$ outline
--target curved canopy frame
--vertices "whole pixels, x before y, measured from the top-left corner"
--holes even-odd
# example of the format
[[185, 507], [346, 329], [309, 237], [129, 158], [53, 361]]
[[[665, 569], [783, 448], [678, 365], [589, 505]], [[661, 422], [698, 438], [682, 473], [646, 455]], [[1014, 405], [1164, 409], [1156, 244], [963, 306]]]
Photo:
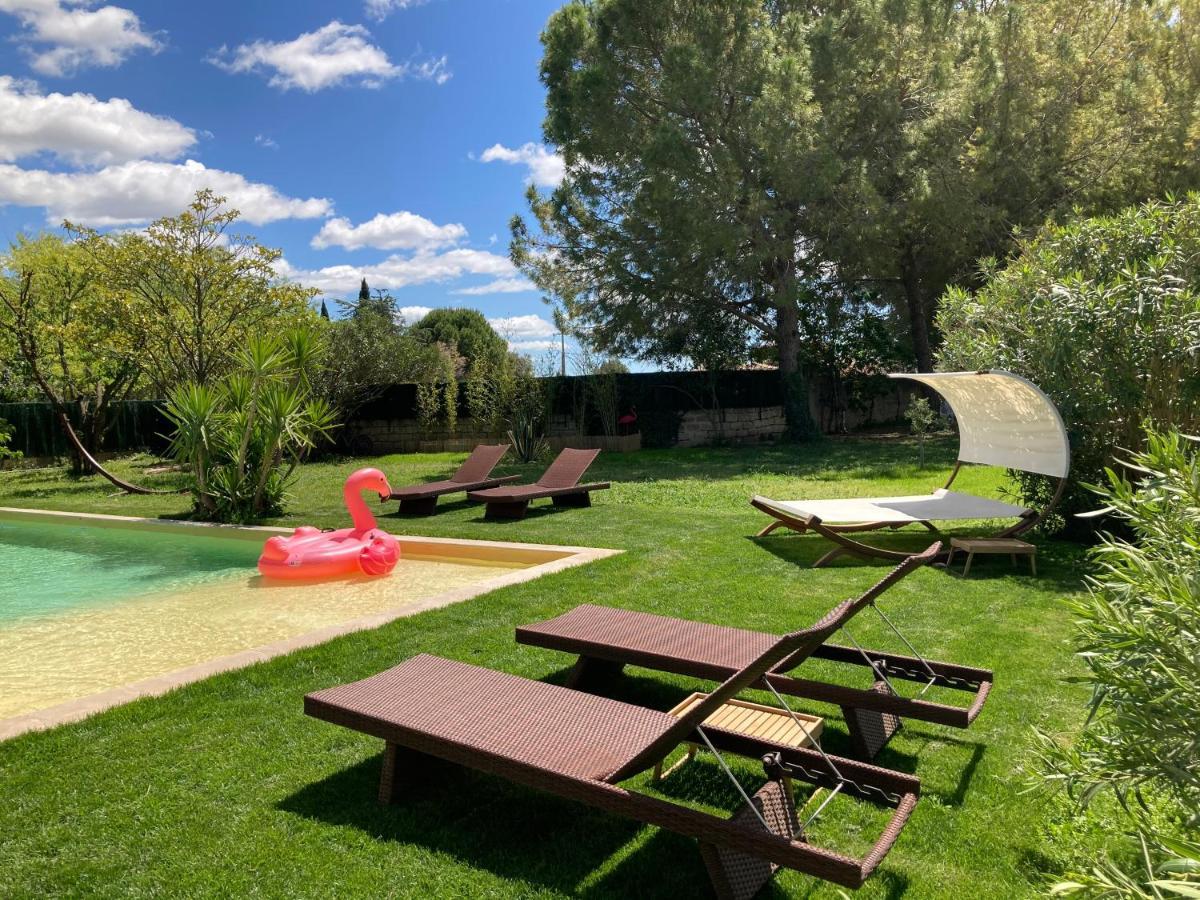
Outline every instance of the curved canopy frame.
[[[964, 463], [992, 465], [1050, 477], [1058, 481], [1052, 498], [1041, 511], [1027, 510], [1019, 514], [1017, 522], [993, 536], [998, 538], [1015, 537], [1035, 527], [1055, 508], [1065, 488], [1070, 468], [1070, 441], [1061, 416], [1050, 398], [1029, 380], [1005, 370], [985, 370], [974, 372], [932, 373], [893, 373], [890, 378], [914, 380], [935, 391], [947, 402], [957, 421], [961, 441], [957, 461], [944, 487], [933, 495], [946, 494]], [[919, 524], [931, 531], [937, 531], [929, 520], [910, 518], [906, 521], [888, 520], [837, 523], [822, 521], [821, 516], [783, 508], [777, 502], [757, 496], [750, 503], [776, 520], [758, 533], [761, 537], [780, 527], [818, 533], [838, 545], [814, 564], [816, 568], [843, 554], [896, 561], [908, 555], [846, 537], [850, 533], [901, 528], [908, 524]], [[921, 498], [887, 498], [891, 507], [899, 500], [917, 500]], [[942, 556], [947, 556], [953, 551], [945, 549]]]
[[960, 437], [958, 461], [998, 466], [1063, 479], [1068, 476], [1070, 465], [1069, 437], [1059, 412], [1048, 396], [1027, 379], [1004, 370], [986, 370], [977, 372], [931, 373], [894, 373], [889, 378], [916, 381], [935, 391], [946, 400], [957, 421]]

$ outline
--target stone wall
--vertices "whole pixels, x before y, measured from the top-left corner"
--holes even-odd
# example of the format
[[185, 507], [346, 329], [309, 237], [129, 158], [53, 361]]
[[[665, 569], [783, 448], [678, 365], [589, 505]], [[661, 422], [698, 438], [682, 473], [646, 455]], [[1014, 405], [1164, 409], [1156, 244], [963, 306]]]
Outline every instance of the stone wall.
[[703, 446], [721, 442], [738, 444], [753, 443], [778, 439], [786, 430], [786, 419], [782, 405], [773, 407], [721, 409], [717, 411], [697, 410], [685, 412], [680, 423], [677, 445], [684, 447]]

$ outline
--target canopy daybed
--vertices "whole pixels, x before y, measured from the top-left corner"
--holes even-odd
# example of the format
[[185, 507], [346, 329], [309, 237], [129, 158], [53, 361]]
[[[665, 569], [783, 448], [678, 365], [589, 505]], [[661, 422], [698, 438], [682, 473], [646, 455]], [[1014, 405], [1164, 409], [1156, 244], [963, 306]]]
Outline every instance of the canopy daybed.
[[[782, 501], [759, 496], [752, 497], [752, 505], [775, 520], [759, 532], [760, 537], [785, 526], [798, 532], [814, 531], [837, 545], [813, 564], [817, 568], [844, 554], [895, 561], [905, 559], [905, 552], [878, 547], [846, 536], [853, 533], [902, 528], [916, 523], [936, 533], [933, 521], [1017, 519], [994, 536], [1015, 537], [1033, 528], [1053, 510], [1066, 486], [1070, 459], [1069, 439], [1063, 421], [1052, 401], [1032, 381], [1003, 370], [987, 370], [976, 372], [893, 374], [888, 377], [915, 380], [942, 395], [957, 420], [960, 439], [958, 458], [945, 486], [927, 495], [893, 497]], [[1053, 494], [1046, 507], [1038, 510], [949, 490], [965, 462], [997, 466], [1057, 479]]]

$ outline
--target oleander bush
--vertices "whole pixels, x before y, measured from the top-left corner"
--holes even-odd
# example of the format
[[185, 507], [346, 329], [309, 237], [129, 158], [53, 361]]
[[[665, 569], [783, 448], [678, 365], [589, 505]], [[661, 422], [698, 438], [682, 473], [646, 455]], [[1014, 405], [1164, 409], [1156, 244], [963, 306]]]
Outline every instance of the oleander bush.
[[1120, 472], [1108, 469], [1105, 486], [1094, 488], [1105, 506], [1102, 512], [1126, 523], [1132, 539], [1104, 536], [1092, 553], [1097, 572], [1088, 579], [1089, 593], [1069, 602], [1077, 620], [1076, 644], [1093, 695], [1083, 732], [1070, 745], [1039, 735], [1039, 776], [1063, 787], [1082, 810], [1100, 794], [1112, 793], [1126, 814], [1141, 863], [1136, 869], [1112, 859], [1101, 859], [1057, 885], [1055, 891], [1099, 897], [1200, 897], [1200, 439], [1149, 430], [1143, 451], [1132, 454]]
[[[1190, 433], [1200, 432], [1200, 194], [1183, 199], [1149, 202], [1111, 216], [1083, 219], [1047, 228], [1020, 248], [1018, 255], [1003, 269], [993, 262], [985, 264], [985, 285], [976, 292], [953, 288], [943, 298], [937, 323], [944, 337], [938, 367], [952, 371], [1002, 367], [1032, 379], [1053, 399], [1063, 416], [1071, 438], [1073, 480], [1061, 507], [1065, 514], [1086, 510], [1092, 499], [1083, 484], [1099, 482], [1122, 448], [1137, 450], [1143, 445], [1142, 422]], [[1049, 481], [1039, 476], [1024, 476], [1019, 481], [1027, 503], [1039, 507], [1048, 497]]]

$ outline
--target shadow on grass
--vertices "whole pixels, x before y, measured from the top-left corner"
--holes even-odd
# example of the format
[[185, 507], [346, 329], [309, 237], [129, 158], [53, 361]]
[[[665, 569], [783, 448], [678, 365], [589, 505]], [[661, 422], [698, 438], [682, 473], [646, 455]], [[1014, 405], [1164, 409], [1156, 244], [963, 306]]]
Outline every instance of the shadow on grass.
[[592, 885], [583, 886], [611, 858], [634, 839], [645, 826], [575, 803], [514, 785], [498, 778], [447, 765], [443, 777], [428, 780], [393, 805], [379, 804], [376, 792], [382, 757], [377, 756], [309, 785], [279, 802], [278, 809], [341, 828], [353, 827], [382, 841], [418, 846], [455, 857], [467, 864], [517, 882], [535, 883], [564, 893], [588, 896], [704, 896], [707, 892], [704, 868], [694, 843], [677, 835], [663, 834], [664, 840], [652, 839]]
[[[1019, 558], [1015, 568], [1005, 554], [975, 556], [968, 581], [996, 581], [1018, 577], [1054, 591], [1074, 591], [1079, 589], [1086, 565], [1087, 546], [1073, 542], [1032, 538], [1038, 549], [1036, 578], [1029, 573], [1028, 560]], [[747, 536], [747, 540], [779, 559], [803, 568], [809, 568], [835, 545], [816, 534], [798, 534], [781, 530], [765, 537]], [[851, 535], [853, 539], [884, 549], [916, 554], [924, 550], [936, 539], [947, 546], [953, 537], [981, 536], [982, 531], [965, 529], [956, 529], [935, 536], [925, 531], [871, 533], [867, 536]], [[824, 568], [834, 569], [853, 568], [891, 569], [896, 563], [886, 560], [865, 560], [845, 554]], [[959, 551], [951, 568], [939, 563], [930, 567], [960, 579], [964, 557]]]
[[[798, 566], [808, 568], [837, 545], [816, 534], [802, 534], [780, 531], [768, 536], [748, 536], [747, 540], [780, 559]], [[863, 541], [856, 535], [851, 535], [852, 539], [885, 549], [914, 554], [922, 552], [938, 539], [948, 543], [949, 538], [936, 536], [925, 531], [900, 534], [888, 533], [885, 540], [875, 540], [870, 537]], [[883, 559], [866, 560], [845, 553], [823, 568], [837, 569], [846, 568], [868, 568], [889, 569], [897, 565], [894, 561]]]
[[[962, 739], [940, 732], [927, 731], [919, 727], [924, 724], [910, 719], [905, 721], [903, 733], [911, 739], [919, 735], [922, 741], [920, 748], [911, 753], [899, 753], [890, 745], [884, 748], [872, 762], [876, 766], [911, 773], [916, 772], [916, 763], [925, 758], [935, 755], [946, 758], [945, 772], [952, 779], [954, 771], [959, 774], [952, 784], [940, 784], [940, 773], [935, 774], [933, 781], [928, 773], [922, 775], [921, 791], [923, 795], [935, 797], [944, 805], [958, 807], [962, 806], [977, 770], [988, 748], [983, 742]], [[961, 766], [950, 763], [951, 758], [956, 759], [966, 756]]]

